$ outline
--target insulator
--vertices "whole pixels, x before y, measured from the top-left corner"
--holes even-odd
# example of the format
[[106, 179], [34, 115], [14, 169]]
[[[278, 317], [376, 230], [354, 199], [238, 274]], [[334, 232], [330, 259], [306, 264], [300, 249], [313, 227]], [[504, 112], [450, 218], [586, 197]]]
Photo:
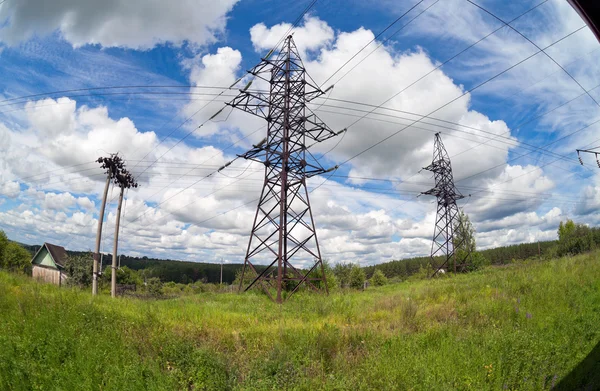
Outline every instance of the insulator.
[[224, 109], [225, 108], [221, 108], [220, 110], [216, 112], [213, 116], [208, 119], [211, 120], [212, 120], [221, 113]]
[[254, 145], [252, 146], [256, 148], [257, 148], [262, 146], [267, 140], [267, 138], [265, 138], [261, 140], [258, 144]]
[[217, 170], [219, 172], [227, 167], [232, 164], [233, 161], [230, 161], [224, 165]]
[[583, 166], [583, 162], [580, 156], [578, 158], [581, 165]]
[[274, 47], [273, 49], [271, 49], [265, 57], [264, 60], [268, 60], [273, 53], [275, 49]]
[[249, 81], [246, 85], [241, 91], [244, 92], [252, 85], [253, 81], [251, 81], [253, 80]]
[[231, 89], [232, 88], [243, 79], [241, 78], [237, 79], [229, 88]]

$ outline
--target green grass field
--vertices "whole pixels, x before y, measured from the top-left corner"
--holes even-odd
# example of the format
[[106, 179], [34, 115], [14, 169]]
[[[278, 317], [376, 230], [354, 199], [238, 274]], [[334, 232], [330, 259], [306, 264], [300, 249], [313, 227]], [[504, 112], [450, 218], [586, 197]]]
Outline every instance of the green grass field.
[[335, 292], [328, 297], [302, 293], [280, 307], [258, 294], [205, 294], [164, 301], [146, 301], [100, 297], [92, 300], [90, 293], [35, 283], [26, 277], [0, 273], [0, 390], [341, 390], [511, 390], [574, 389], [585, 386], [600, 390], [600, 252], [594, 254], [543, 262], [535, 261], [487, 269], [471, 274], [434, 280], [406, 282], [360, 292]]

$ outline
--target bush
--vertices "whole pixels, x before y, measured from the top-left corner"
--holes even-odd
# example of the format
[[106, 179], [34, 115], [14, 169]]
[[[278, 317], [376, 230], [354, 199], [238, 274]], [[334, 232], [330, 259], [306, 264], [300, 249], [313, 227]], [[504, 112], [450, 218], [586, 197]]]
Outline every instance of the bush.
[[558, 232], [559, 239], [557, 249], [557, 255], [562, 256], [570, 254], [574, 255], [590, 251], [596, 248], [595, 235], [594, 229], [582, 224], [575, 224], [572, 220], [568, 220], [564, 223], [561, 221], [559, 225]]
[[382, 286], [387, 284], [388, 282], [387, 278], [383, 272], [381, 270], [377, 269], [374, 273], [371, 279], [371, 283], [375, 286]]
[[71, 256], [67, 257], [65, 264], [65, 271], [68, 277], [67, 282], [67, 286], [73, 286], [86, 287], [92, 284], [93, 260], [93, 255], [90, 253], [85, 255]]
[[356, 265], [353, 265], [350, 271], [349, 282], [350, 287], [356, 289], [363, 289], [364, 287], [364, 283], [366, 279], [366, 275], [364, 270], [358, 265], [354, 264]]
[[[323, 267], [325, 274], [327, 288], [329, 292], [330, 292], [338, 288], [338, 281], [334, 272], [327, 260], [323, 260]], [[310, 277], [318, 278], [322, 278], [322, 272], [321, 267], [316, 267], [312, 274], [311, 272]], [[323, 285], [322, 281], [314, 281], [315, 285], [320, 289], [326, 289]]]
[[24, 248], [18, 244], [11, 241], [7, 246], [4, 255], [1, 268], [16, 272], [27, 274], [31, 274], [31, 254]]
[[351, 263], [338, 263], [333, 267], [333, 272], [337, 279], [340, 287], [344, 288], [350, 286], [350, 279], [351, 271], [354, 265]]
[[25, 248], [14, 242], [9, 241], [5, 233], [0, 230], [0, 268], [14, 272], [31, 273], [31, 255]]
[[146, 290], [151, 296], [158, 297], [162, 296], [162, 292], [163, 284], [158, 277], [152, 277], [148, 279], [147, 279], [145, 287]]
[[[467, 260], [466, 271], [475, 271], [480, 269], [486, 266], [492, 264], [482, 253], [475, 251], [472, 252]], [[463, 259], [459, 257], [463, 255], [460, 250], [457, 254], [458, 259]]]

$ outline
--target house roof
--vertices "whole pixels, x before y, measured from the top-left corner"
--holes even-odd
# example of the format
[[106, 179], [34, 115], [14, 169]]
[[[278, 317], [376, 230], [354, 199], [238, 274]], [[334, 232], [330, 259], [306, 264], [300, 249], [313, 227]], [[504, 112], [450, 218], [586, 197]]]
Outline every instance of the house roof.
[[50, 253], [55, 263], [60, 267], [64, 267], [64, 264], [67, 258], [67, 254], [65, 249], [61, 246], [54, 245], [49, 243], [44, 243], [44, 244]]
[[46, 248], [50, 254], [55, 264], [60, 268], [64, 268], [64, 264], [68, 256], [64, 247], [52, 244], [45, 242], [36, 253], [32, 259], [33, 262], [43, 248]]
[[592, 31], [596, 37], [600, 42], [600, 3], [596, 0], [568, 0], [572, 7], [576, 10]]

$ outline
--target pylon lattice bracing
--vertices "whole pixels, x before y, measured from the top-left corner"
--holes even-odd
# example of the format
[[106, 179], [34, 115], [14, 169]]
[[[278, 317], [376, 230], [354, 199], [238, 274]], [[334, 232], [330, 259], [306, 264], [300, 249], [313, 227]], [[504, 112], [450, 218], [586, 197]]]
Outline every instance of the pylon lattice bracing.
[[[265, 164], [265, 178], [249, 241], [240, 283], [240, 289], [248, 290], [256, 284], [260, 285], [271, 298], [279, 303], [283, 301], [282, 290], [289, 289], [288, 299], [304, 282], [312, 289], [319, 290], [315, 282], [320, 281], [327, 291], [322, 259], [305, 179], [326, 172], [306, 147], [307, 142], [320, 142], [339, 134], [330, 129], [313, 113], [305, 106], [308, 102], [324, 93], [306, 80], [306, 72], [293, 39], [289, 35], [278, 50], [273, 50], [255, 67], [248, 72], [256, 78], [268, 82], [271, 90], [267, 94], [250, 90], [250, 82], [228, 105], [265, 119], [267, 123], [267, 137], [240, 157]], [[244, 287], [244, 276], [248, 268], [254, 275], [253, 281]], [[292, 261], [309, 264], [308, 271], [304, 272], [293, 266]], [[267, 265], [260, 273], [255, 266], [259, 260]], [[314, 277], [314, 271], [321, 268], [320, 277]]]
[[454, 272], [460, 272], [464, 271], [470, 258], [470, 249], [457, 260], [456, 248], [461, 248], [465, 239], [464, 235], [460, 238], [458, 244], [455, 240], [454, 231], [456, 227], [463, 228], [460, 218], [460, 211], [456, 202], [461, 199], [466, 198], [455, 187], [450, 159], [441, 139], [440, 133], [436, 133], [435, 138], [433, 160], [431, 164], [423, 169], [434, 172], [435, 187], [421, 194], [436, 196], [437, 200], [437, 209], [431, 253], [431, 260], [438, 255], [446, 257], [442, 263], [431, 276], [434, 276], [442, 269], [447, 266], [453, 268]]

